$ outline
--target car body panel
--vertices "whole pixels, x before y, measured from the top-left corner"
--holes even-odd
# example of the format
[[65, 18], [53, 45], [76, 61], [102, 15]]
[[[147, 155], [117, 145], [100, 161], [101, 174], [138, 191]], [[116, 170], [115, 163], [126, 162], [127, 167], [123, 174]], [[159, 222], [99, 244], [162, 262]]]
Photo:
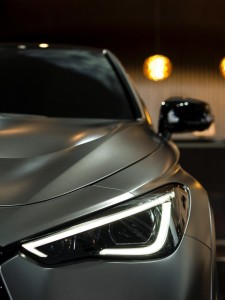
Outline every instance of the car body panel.
[[211, 280], [210, 276], [211, 262], [211, 252], [207, 247], [198, 241], [189, 237], [185, 237], [180, 246], [174, 254], [164, 259], [152, 261], [151, 260], [133, 261], [88, 260], [56, 268], [44, 268], [20, 256], [14, 258], [2, 265], [1, 269], [2, 275], [7, 285], [13, 299], [17, 299], [30, 300], [30, 294], [33, 300], [46, 299], [76, 299], [80, 300], [87, 299], [106, 299], [110, 300], [115, 299], [121, 300], [128, 299], [141, 299], [145, 300], [150, 299], [158, 300], [162, 299], [177, 300], [185, 299], [186, 300], [198, 299], [211, 300], [210, 296]]
[[[172, 149], [169, 152], [169, 148], [166, 144], [160, 146], [157, 151], [122, 171], [122, 177], [119, 176], [120, 172], [108, 177], [108, 181], [110, 180], [116, 184], [119, 182], [123, 183], [124, 187], [120, 186], [114, 187], [112, 186], [104, 187], [105, 180], [100, 181], [90, 186], [66, 194], [48, 201], [44, 201], [39, 203], [22, 206], [4, 207], [0, 207], [0, 217], [2, 221], [2, 229], [0, 232], [1, 245], [7, 245], [13, 242], [39, 233], [46, 229], [55, 227], [60, 224], [64, 224], [72, 221], [77, 222], [78, 219], [91, 214], [96, 213], [113, 205], [121, 203], [126, 199], [122, 198], [124, 194], [130, 193], [130, 198], [134, 197], [134, 191], [140, 187], [141, 183], [148, 183], [156, 179], [171, 168], [173, 164], [173, 159], [176, 157]], [[160, 163], [155, 163], [160, 156]], [[148, 169], [142, 167], [150, 165]], [[138, 173], [138, 177], [133, 175]], [[126, 187], [126, 182], [130, 184]]]
[[[35, 118], [27, 121], [20, 117], [18, 121], [13, 119], [11, 123], [8, 121], [1, 133], [3, 137], [0, 141], [0, 186], [1, 194], [0, 205], [23, 205], [51, 199], [91, 184], [100, 180], [127, 167], [153, 152], [159, 147], [160, 141], [157, 137], [145, 123], [141, 122], [137, 123], [131, 122], [102, 122], [91, 120], [82, 121], [62, 120], [44, 118], [44, 119]], [[20, 129], [25, 132], [20, 133]], [[21, 127], [17, 125], [21, 123]]]
[[[177, 163], [177, 150], [165, 143], [160, 146], [158, 150], [135, 164], [88, 187], [74, 191], [48, 201], [24, 206], [4, 207], [0, 207], [0, 218], [2, 221], [2, 229], [0, 233], [0, 240], [2, 246], [37, 235], [49, 229], [57, 228], [59, 224], [64, 227], [68, 224], [77, 223], [81, 219], [97, 213], [116, 204], [122, 203], [125, 200], [124, 195], [128, 199], [133, 197], [142, 196], [148, 192], [169, 183], [179, 183], [187, 186], [190, 192], [190, 199], [192, 208], [186, 234], [191, 236], [203, 242], [210, 248], [212, 243], [211, 238], [211, 230], [209, 205], [207, 194], [199, 183], [183, 170]], [[199, 216], [203, 215], [208, 217], [202, 220]]]

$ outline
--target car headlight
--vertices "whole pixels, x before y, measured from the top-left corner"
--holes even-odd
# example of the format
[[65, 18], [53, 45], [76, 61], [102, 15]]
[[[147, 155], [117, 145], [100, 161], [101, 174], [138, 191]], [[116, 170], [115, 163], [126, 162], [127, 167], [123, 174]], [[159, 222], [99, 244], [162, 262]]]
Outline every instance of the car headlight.
[[89, 220], [38, 239], [22, 244], [23, 249], [26, 249], [33, 257], [46, 264], [55, 264], [90, 257], [106, 257], [129, 258], [163, 257], [170, 254], [175, 250], [182, 238], [186, 227], [188, 216], [189, 199], [187, 190], [183, 186], [172, 184], [148, 193], [139, 197], [131, 199], [104, 212]]

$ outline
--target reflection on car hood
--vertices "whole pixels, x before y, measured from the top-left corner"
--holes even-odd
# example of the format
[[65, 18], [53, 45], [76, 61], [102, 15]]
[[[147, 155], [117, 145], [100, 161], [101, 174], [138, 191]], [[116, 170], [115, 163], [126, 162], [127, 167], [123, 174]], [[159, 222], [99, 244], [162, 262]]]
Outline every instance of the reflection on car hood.
[[153, 152], [158, 147], [159, 142], [156, 136], [146, 124], [141, 122], [128, 122], [84, 119], [71, 120], [73, 119], [58, 119], [34, 116], [25, 117], [21, 115], [11, 115], [7, 114], [0, 117], [0, 188], [1, 194], [0, 201], [0, 205], [20, 205], [29, 204], [50, 199], [78, 189], [96, 182], [132, 164]]

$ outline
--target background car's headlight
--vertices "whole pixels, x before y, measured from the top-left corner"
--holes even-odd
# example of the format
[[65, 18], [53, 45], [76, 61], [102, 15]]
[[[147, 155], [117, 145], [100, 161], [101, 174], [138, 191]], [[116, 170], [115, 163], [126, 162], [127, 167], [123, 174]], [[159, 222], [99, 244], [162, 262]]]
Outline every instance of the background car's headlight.
[[52, 264], [79, 259], [87, 257], [112, 257], [133, 258], [160, 257], [171, 254], [177, 247], [182, 237], [186, 227], [188, 216], [189, 199], [187, 190], [183, 186], [173, 184], [161, 188], [136, 198], [129, 200], [122, 204], [110, 209], [103, 213], [99, 214], [94, 218], [58, 232], [46, 236], [23, 244], [22, 247], [43, 263]]

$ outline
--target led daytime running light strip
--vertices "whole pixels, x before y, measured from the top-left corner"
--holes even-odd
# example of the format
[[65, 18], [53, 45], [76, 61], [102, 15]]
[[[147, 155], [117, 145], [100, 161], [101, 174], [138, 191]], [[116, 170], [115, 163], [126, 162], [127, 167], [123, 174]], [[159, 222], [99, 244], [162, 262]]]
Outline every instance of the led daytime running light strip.
[[[153, 251], [155, 247], [157, 249], [164, 244], [166, 236], [168, 231], [170, 215], [171, 203], [167, 202], [172, 200], [175, 196], [174, 190], [164, 195], [160, 196], [154, 200], [151, 200], [145, 203], [133, 207], [120, 212], [96, 219], [79, 224], [46, 237], [30, 242], [23, 244], [22, 247], [34, 254], [40, 257], [45, 258], [48, 256], [37, 249], [38, 247], [57, 241], [80, 233], [108, 224], [139, 213], [152, 208], [153, 207], [163, 204], [162, 207], [162, 215], [159, 233], [155, 242], [155, 243], [145, 249], [150, 249], [147, 251]], [[99, 253], [102, 255], [112, 255], [112, 249], [104, 249]], [[137, 255], [137, 253], [133, 254], [126, 254], [129, 255]], [[114, 255], [118, 255], [120, 253], [114, 253]], [[148, 252], [147, 255], [154, 252]], [[138, 250], [140, 248], [136, 248], [135, 251]], [[119, 249], [113, 249], [118, 251]], [[120, 249], [121, 251], [125, 249]]]

